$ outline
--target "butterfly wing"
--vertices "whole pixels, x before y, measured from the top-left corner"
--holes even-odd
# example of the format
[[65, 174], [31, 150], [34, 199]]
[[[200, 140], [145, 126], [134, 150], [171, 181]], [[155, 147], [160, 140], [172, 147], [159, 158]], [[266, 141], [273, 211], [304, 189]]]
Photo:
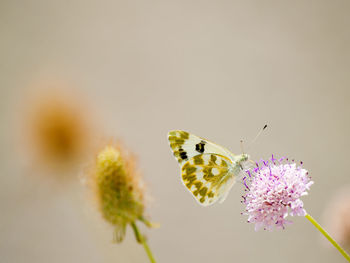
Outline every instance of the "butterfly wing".
[[181, 166], [182, 180], [184, 184], [201, 205], [206, 206], [213, 204], [217, 201], [221, 202], [224, 201], [229, 191], [235, 183], [235, 174], [233, 173], [234, 169], [232, 160], [235, 160], [235, 156], [228, 150], [210, 141], [184, 131], [178, 130], [168, 132], [168, 137], [169, 143], [175, 157]]
[[216, 144], [192, 134], [185, 131], [177, 130], [168, 132], [168, 137], [169, 143], [175, 157], [181, 166], [183, 162], [186, 162], [193, 157], [197, 155], [209, 153], [218, 154], [223, 156], [227, 156], [229, 157], [234, 156], [230, 151]]
[[227, 194], [235, 182], [235, 178], [232, 167], [232, 163], [230, 159], [222, 155], [209, 153], [205, 153], [194, 156], [184, 163], [181, 169], [182, 177], [182, 181], [186, 187], [192, 194], [199, 204], [204, 206], [208, 206], [219, 200], [222, 201], [226, 198]]

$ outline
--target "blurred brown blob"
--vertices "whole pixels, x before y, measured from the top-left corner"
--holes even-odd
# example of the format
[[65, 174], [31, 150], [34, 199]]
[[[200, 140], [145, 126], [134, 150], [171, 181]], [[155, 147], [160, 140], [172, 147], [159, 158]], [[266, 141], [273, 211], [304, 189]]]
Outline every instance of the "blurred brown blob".
[[45, 89], [34, 89], [24, 103], [23, 122], [24, 126], [21, 130], [22, 141], [25, 148], [26, 159], [36, 168], [45, 169], [58, 174], [62, 179], [67, 171], [77, 170], [76, 169], [80, 161], [84, 160], [86, 154], [89, 150], [92, 144], [95, 127], [92, 124], [91, 118], [92, 115], [86, 106], [81, 103], [81, 97], [68, 90], [64, 85], [59, 87], [57, 83], [53, 86], [52, 83]]
[[345, 248], [349, 250], [350, 248], [350, 186], [347, 186], [339, 191], [332, 199], [328, 207], [325, 212], [324, 216], [326, 225], [329, 232], [335, 239], [338, 242]]

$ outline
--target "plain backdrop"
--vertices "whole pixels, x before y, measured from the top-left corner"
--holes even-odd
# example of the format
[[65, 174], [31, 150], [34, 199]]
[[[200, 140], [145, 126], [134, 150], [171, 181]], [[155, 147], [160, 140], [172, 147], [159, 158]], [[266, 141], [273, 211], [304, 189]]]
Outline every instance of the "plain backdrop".
[[148, 262], [142, 247], [136, 243], [130, 229], [125, 242], [119, 245], [112, 244], [112, 230], [96, 216], [85, 195], [83, 187], [77, 182], [63, 187], [55, 187], [32, 176], [21, 166], [13, 146], [16, 108], [23, 99], [24, 90], [35, 80], [42, 78], [55, 78], [74, 83], [81, 94], [90, 99], [91, 107], [96, 109], [105, 133], [121, 138], [126, 145], [137, 154], [148, 192], [152, 199], [147, 206], [147, 214], [162, 227], [152, 230], [141, 229], [148, 235], [150, 245], [158, 262], [345, 262], [334, 248], [324, 248], [319, 232], [304, 218], [292, 218], [294, 224], [281, 231], [254, 231], [254, 226], [246, 223], [246, 217], [239, 214], [245, 209], [240, 202], [243, 189], [241, 184], [236, 185], [224, 203], [207, 208], [200, 207], [185, 189], [180, 181], [178, 164], [172, 156], [166, 138], [167, 131], [174, 129], [183, 129], [227, 147], [235, 153], [240, 153], [240, 139], [249, 142], [266, 122], [270, 126], [249, 150], [252, 159], [268, 158], [273, 153], [278, 156], [286, 156], [303, 161], [314, 181], [309, 195], [303, 198], [307, 211], [320, 221], [327, 203], [340, 187], [349, 184], [350, 80], [350, 1], [234, 1], [230, 0], [206, 1], [139, 1], [80, 1], [11, 1], [1, 0], [0, 5], [0, 157], [0, 261], [5, 263], [56, 262]]

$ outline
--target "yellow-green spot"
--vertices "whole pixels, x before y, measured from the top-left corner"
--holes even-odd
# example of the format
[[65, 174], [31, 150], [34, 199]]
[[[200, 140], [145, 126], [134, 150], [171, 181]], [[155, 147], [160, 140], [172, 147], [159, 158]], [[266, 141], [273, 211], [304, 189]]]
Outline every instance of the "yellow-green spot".
[[179, 131], [179, 134], [181, 138], [187, 140], [189, 137], [189, 133], [184, 131]]
[[206, 194], [208, 190], [208, 188], [206, 187], [204, 187], [199, 191], [200, 195], [204, 197]]
[[198, 155], [194, 157], [193, 158], [195, 166], [196, 165], [203, 165], [204, 163], [202, 156], [203, 155]]
[[206, 167], [204, 168], [203, 169], [203, 175], [204, 173], [203, 178], [207, 181], [209, 181], [213, 176], [214, 178], [214, 174], [212, 172], [212, 168], [210, 167]]
[[184, 174], [182, 177], [184, 182], [186, 182], [190, 183], [189, 189], [190, 188], [192, 184], [196, 179], [196, 175], [192, 174], [193, 175], [188, 175]]
[[193, 173], [197, 170], [197, 168], [193, 166], [189, 166], [185, 168], [183, 168], [183, 172], [184, 170], [186, 174], [189, 175]]
[[178, 145], [175, 143], [171, 141], [170, 146], [172, 149], [175, 149]]
[[201, 186], [202, 188], [203, 183], [199, 181], [198, 181], [193, 184], [196, 186], [197, 190], [200, 190]]
[[213, 192], [209, 192], [208, 195], [209, 198], [215, 197], [214, 196]]
[[184, 144], [185, 140], [177, 138], [176, 140], [175, 138], [175, 143], [179, 145], [180, 145]]
[[221, 166], [225, 167], [229, 167], [228, 166], [227, 162], [223, 159], [221, 161]]

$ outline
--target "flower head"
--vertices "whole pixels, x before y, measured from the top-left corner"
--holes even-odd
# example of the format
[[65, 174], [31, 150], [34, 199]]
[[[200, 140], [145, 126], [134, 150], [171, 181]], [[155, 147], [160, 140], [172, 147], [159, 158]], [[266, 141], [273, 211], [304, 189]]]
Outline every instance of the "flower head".
[[94, 162], [93, 168], [90, 173], [90, 183], [94, 191], [96, 201], [103, 218], [109, 223], [115, 227], [115, 234], [114, 241], [119, 242], [123, 240], [125, 234], [126, 226], [140, 220], [147, 224], [143, 216], [144, 212], [144, 191], [140, 176], [135, 170], [134, 163], [134, 159], [127, 154], [120, 145], [107, 144], [103, 149], [98, 152]]
[[246, 213], [248, 216], [248, 222], [255, 223], [255, 230], [258, 230], [262, 227], [268, 230], [272, 230], [274, 226], [278, 228], [283, 228], [287, 224], [292, 222], [286, 219], [289, 213], [292, 216], [305, 216], [306, 213], [303, 207], [303, 203], [300, 199], [302, 195], [307, 195], [307, 191], [313, 183], [308, 175], [307, 171], [293, 161], [291, 162], [283, 162], [284, 158], [277, 160], [272, 156], [271, 160], [265, 162], [264, 160], [253, 169], [247, 172], [247, 176], [243, 178], [247, 193], [243, 197], [243, 202], [246, 206]]

